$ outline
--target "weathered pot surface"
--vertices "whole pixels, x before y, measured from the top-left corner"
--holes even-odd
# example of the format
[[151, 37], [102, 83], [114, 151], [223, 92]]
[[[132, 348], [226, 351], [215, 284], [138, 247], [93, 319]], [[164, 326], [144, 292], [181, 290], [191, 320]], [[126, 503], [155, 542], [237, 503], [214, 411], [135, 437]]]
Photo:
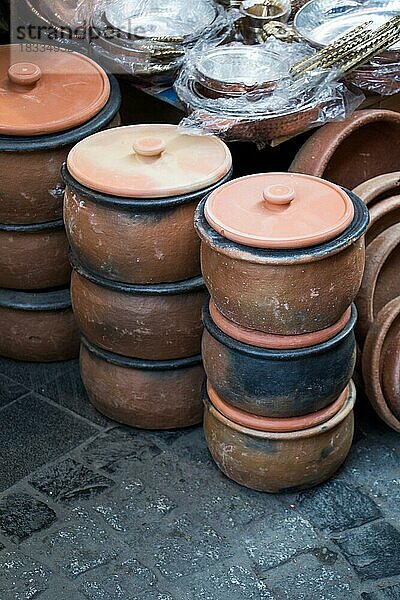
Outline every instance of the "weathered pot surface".
[[278, 350], [254, 347], [235, 340], [219, 329], [211, 319], [207, 305], [203, 313], [204, 329], [202, 351], [205, 370], [211, 386], [222, 400], [236, 408], [258, 416], [283, 419], [293, 417], [300, 417], [323, 409], [333, 403], [348, 385], [354, 369], [356, 357], [356, 347], [353, 329], [357, 318], [355, 307], [352, 308], [351, 318], [343, 330], [331, 339], [309, 348]]
[[0, 289], [0, 355], [5, 357], [23, 361], [44, 362], [67, 360], [77, 357], [79, 352], [79, 337], [72, 311], [69, 290], [65, 289], [54, 291], [37, 293]]
[[[101, 67], [83, 55], [72, 52], [53, 52], [45, 46], [38, 46], [38, 51], [30, 55], [19, 45], [2, 46], [0, 50], [0, 77], [3, 91], [0, 102], [0, 108], [7, 112], [8, 118], [0, 128], [0, 224], [28, 224], [49, 222], [62, 217], [62, 199], [64, 186], [60, 173], [61, 166], [72, 146], [88, 135], [108, 126], [117, 115], [121, 99], [119, 87], [114, 77], [108, 76]], [[18, 165], [18, 177], [15, 176], [15, 165]], [[31, 56], [32, 62], [27, 62], [27, 56]]]
[[386, 173], [365, 181], [352, 190], [358, 196], [370, 207], [379, 201], [397, 194], [400, 193], [400, 170], [392, 173]]
[[365, 181], [380, 175], [394, 171], [398, 168], [398, 158], [400, 151], [400, 115], [393, 111], [372, 109], [357, 111], [345, 120], [337, 123], [328, 123], [313, 133], [307, 140], [297, 154], [289, 169], [292, 172], [306, 173], [324, 178], [350, 189], [354, 188]]
[[[201, 239], [201, 257], [203, 277], [218, 311], [227, 319], [242, 327], [264, 333], [286, 336], [311, 333], [331, 327], [341, 319], [358, 292], [364, 267], [365, 250], [363, 237], [369, 221], [368, 209], [352, 192], [328, 193], [327, 198], [338, 200], [328, 220], [324, 222], [324, 202], [320, 204], [317, 220], [309, 219], [303, 229], [304, 218], [291, 218], [302, 211], [301, 201], [296, 207], [297, 199], [289, 206], [279, 206], [271, 209], [258, 197], [264, 174], [238, 180], [241, 190], [244, 181], [251, 179], [252, 189], [243, 197], [230, 218], [228, 214], [228, 197], [232, 197], [232, 185], [228, 184], [221, 205], [223, 218], [214, 211], [215, 202], [211, 203], [211, 220], [208, 202], [215, 194], [219, 195], [225, 186], [221, 187], [198, 205], [195, 217], [195, 226]], [[328, 237], [327, 241], [305, 247], [306, 239], [320, 239], [321, 235]], [[287, 188], [288, 177], [292, 177], [294, 189], [303, 175], [286, 175], [283, 187]], [[345, 226], [352, 209], [355, 213], [350, 225]], [[245, 224], [249, 213], [253, 213], [250, 228]], [[271, 176], [279, 181], [282, 174], [268, 174], [268, 182]], [[248, 246], [234, 240], [248, 238]], [[315, 195], [322, 190], [317, 182]], [[282, 216], [283, 227], [277, 226]], [[308, 196], [304, 196], [306, 212]], [[219, 230], [209, 224], [210, 219]], [[266, 216], [262, 217], [265, 208]]]
[[400, 391], [397, 385], [399, 381], [399, 359], [398, 344], [400, 328], [400, 298], [396, 297], [383, 307], [379, 312], [369, 330], [364, 345], [362, 363], [366, 394], [377, 414], [393, 429], [400, 432]]
[[90, 400], [97, 410], [110, 418], [130, 426], [147, 429], [173, 429], [195, 425], [201, 422], [203, 410], [202, 405], [201, 388], [205, 377], [200, 356], [170, 361], [148, 361], [126, 358], [97, 348], [82, 337], [80, 360], [82, 378]]
[[80, 331], [96, 346], [124, 356], [150, 360], [164, 360], [188, 357], [200, 354], [201, 350], [202, 322], [201, 316], [202, 308], [208, 294], [201, 277], [170, 284], [140, 285], [130, 285], [113, 282], [92, 274], [80, 265], [76, 259], [71, 255], [74, 268], [71, 281], [71, 295], [75, 315]]
[[253, 489], [274, 493], [293, 491], [313, 487], [327, 480], [340, 468], [348, 453], [352, 442], [354, 427], [353, 409], [355, 400], [355, 386], [351, 383], [348, 396], [343, 406], [336, 415], [326, 422], [315, 427], [298, 431], [281, 433], [259, 431], [241, 426], [228, 419], [213, 406], [205, 393], [204, 400], [205, 404], [204, 425], [205, 435], [209, 450], [217, 465], [226, 476], [240, 484]]
[[73, 148], [68, 157], [68, 167], [63, 168], [63, 177], [67, 184], [64, 206], [64, 217], [70, 244], [79, 261], [95, 273], [108, 279], [131, 284], [160, 283], [184, 280], [200, 274], [199, 253], [199, 242], [193, 227], [194, 210], [200, 198], [231, 177], [231, 155], [224, 143], [212, 136], [192, 136], [179, 134], [174, 125], [136, 125], [112, 130], [91, 136]]
[[356, 301], [359, 317], [356, 330], [358, 339], [363, 341], [377, 314], [390, 300], [400, 295], [400, 281], [398, 276], [400, 261], [400, 248], [399, 244], [400, 234], [400, 222], [383, 231], [367, 246], [365, 271], [360, 289]]
[[48, 223], [29, 225], [0, 225], [0, 286], [4, 288], [27, 290], [35, 290], [59, 287], [69, 285], [71, 268], [68, 259], [68, 244], [62, 220]]

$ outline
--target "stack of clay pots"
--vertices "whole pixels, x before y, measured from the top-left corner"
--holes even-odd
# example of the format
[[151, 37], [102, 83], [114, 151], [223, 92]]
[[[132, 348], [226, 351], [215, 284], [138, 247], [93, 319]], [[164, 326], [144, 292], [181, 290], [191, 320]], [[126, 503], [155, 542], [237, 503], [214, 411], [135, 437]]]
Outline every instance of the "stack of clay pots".
[[357, 311], [352, 303], [360, 287], [365, 259], [364, 235], [368, 222], [368, 210], [357, 196], [323, 180], [305, 175], [270, 173], [240, 178], [221, 186], [200, 203], [195, 216], [195, 225], [201, 240], [202, 272], [212, 299], [204, 310], [203, 360], [207, 377], [204, 425], [208, 447], [217, 464], [226, 475], [239, 483], [258, 490], [273, 492], [311, 487], [332, 476], [345, 459], [352, 441], [355, 388], [351, 381], [356, 352], [354, 329]]
[[72, 313], [69, 287], [71, 270], [68, 259], [68, 245], [62, 219], [62, 202], [63, 188], [60, 169], [70, 148], [82, 138], [107, 126], [118, 112], [120, 100], [118, 86], [98, 65], [80, 54], [50, 51], [38, 46], [37, 52], [29, 54], [22, 45], [0, 46], [0, 70], [1, 86], [0, 113], [3, 117], [0, 125], [0, 355], [20, 360], [45, 361], [68, 359], [77, 355], [79, 344], [78, 336]]
[[225, 144], [213, 136], [199, 137], [180, 134], [174, 125], [138, 125], [108, 130], [86, 138], [72, 149], [62, 173], [65, 181], [64, 219], [70, 244], [73, 269], [71, 291], [74, 314], [81, 333], [81, 374], [91, 402], [99, 411], [120, 422], [142, 428], [165, 429], [189, 426], [200, 422], [202, 417], [201, 388], [204, 376], [201, 358], [201, 310], [207, 296], [200, 269], [199, 242], [193, 226], [194, 212], [198, 202], [220, 184], [230, 179], [231, 157]]

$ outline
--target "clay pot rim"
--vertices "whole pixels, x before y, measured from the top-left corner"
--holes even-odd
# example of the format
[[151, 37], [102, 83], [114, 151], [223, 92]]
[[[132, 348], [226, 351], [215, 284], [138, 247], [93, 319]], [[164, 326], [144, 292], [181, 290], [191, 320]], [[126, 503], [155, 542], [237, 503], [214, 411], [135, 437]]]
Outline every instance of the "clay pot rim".
[[[370, 213], [370, 223], [367, 232], [368, 236], [368, 230], [382, 217], [392, 210], [400, 207], [400, 194], [390, 196], [379, 201], [377, 203], [370, 207], [369, 211]], [[370, 243], [374, 240], [372, 240], [368, 243]]]
[[400, 432], [400, 422], [394, 414], [387, 403], [383, 392], [381, 379], [380, 364], [382, 350], [385, 339], [394, 322], [400, 316], [400, 297], [396, 297], [389, 302], [380, 310], [367, 334], [364, 345], [362, 359], [362, 368], [366, 391], [368, 398], [376, 413], [381, 417], [384, 422], [396, 431]]
[[20, 290], [13, 290], [0, 288], [0, 308], [11, 308], [17, 310], [23, 310], [36, 312], [71, 309], [71, 302], [70, 291], [69, 287], [56, 290], [32, 292], [27, 292]]
[[164, 209], [198, 201], [205, 195], [207, 195], [222, 184], [227, 182], [231, 179], [233, 168], [217, 182], [206, 188], [185, 194], [176, 196], [150, 198], [152, 197], [143, 198], [127, 197], [110, 195], [90, 189], [77, 181], [69, 172], [66, 162], [64, 162], [61, 169], [61, 175], [66, 185], [93, 203], [103, 204], [108, 206], [125, 209], [138, 208], [152, 211], [158, 208]]
[[223, 332], [212, 320], [207, 301], [203, 308], [203, 324], [210, 335], [223, 345], [235, 351], [247, 355], [253, 356], [259, 359], [272, 360], [297, 360], [302, 359], [328, 351], [338, 345], [347, 337], [352, 334], [357, 320], [357, 312], [356, 307], [352, 303], [351, 312], [351, 316], [348, 322], [342, 330], [334, 337], [319, 344], [305, 348], [284, 350], [280, 349], [276, 350], [252, 346], [236, 340]]
[[30, 233], [50, 231], [64, 228], [64, 223], [62, 219], [42, 223], [28, 224], [0, 224], [0, 232], [2, 231], [18, 233]]
[[211, 297], [209, 304], [209, 310], [210, 316], [214, 324], [227, 336], [246, 345], [273, 350], [291, 350], [311, 347], [329, 340], [333, 338], [340, 333], [349, 321], [351, 317], [353, 305], [348, 308], [341, 318], [333, 325], [324, 329], [309, 333], [294, 335], [270, 334], [244, 327], [226, 318], [218, 309]]
[[81, 342], [87, 350], [98, 358], [107, 362], [123, 368], [138, 369], [153, 371], [165, 371], [175, 369], [187, 368], [198, 365], [202, 363], [202, 359], [201, 355], [197, 355], [190, 357], [180, 359], [160, 360], [154, 360], [136, 359], [127, 357], [101, 349], [93, 344], [81, 333]]
[[281, 418], [255, 415], [231, 405], [222, 399], [213, 389], [209, 381], [206, 384], [207, 393], [212, 405], [224, 416], [238, 425], [259, 431], [268, 432], [286, 433], [299, 431], [312, 428], [328, 421], [336, 415], [342, 408], [349, 393], [348, 385], [343, 391], [336, 400], [327, 406], [315, 412], [297, 417]]
[[112, 74], [107, 73], [110, 84], [110, 93], [109, 100], [100, 112], [94, 117], [85, 123], [75, 128], [62, 132], [44, 135], [30, 136], [16, 136], [0, 135], [0, 151], [9, 152], [34, 152], [58, 148], [65, 146], [73, 145], [85, 138], [89, 135], [102, 129], [109, 124], [119, 111], [121, 104], [121, 94], [118, 82]]
[[163, 295], [174, 295], [188, 293], [205, 290], [206, 288], [202, 277], [200, 276], [176, 282], [167, 283], [145, 284], [130, 284], [106, 279], [94, 273], [87, 267], [82, 265], [71, 249], [69, 255], [70, 262], [74, 270], [82, 277], [99, 286], [118, 292], [140, 295], [152, 295], [156, 296]]
[[289, 432], [270, 432], [260, 431], [239, 425], [227, 418], [213, 406], [205, 389], [205, 385], [203, 388], [203, 400], [206, 410], [209, 410], [217, 420], [221, 422], [223, 425], [240, 433], [254, 438], [274, 440], [278, 442], [281, 441], [294, 441], [300, 439], [309, 438], [323, 434], [339, 425], [350, 413], [353, 410], [356, 398], [356, 389], [353, 381], [350, 381], [348, 388], [348, 394], [343, 406], [333, 417], [326, 422], [312, 428]]
[[355, 212], [353, 221], [347, 229], [335, 238], [324, 243], [307, 248], [289, 249], [268, 249], [246, 246], [230, 240], [222, 236], [208, 224], [204, 214], [204, 208], [208, 195], [202, 199], [196, 209], [194, 222], [196, 231], [203, 242], [208, 244], [212, 249], [221, 254], [226, 255], [233, 259], [259, 264], [279, 264], [310, 263], [327, 258], [344, 250], [364, 235], [369, 223], [369, 212], [367, 207], [357, 196], [347, 189], [343, 188], [350, 197], [353, 203]]
[[367, 205], [377, 197], [392, 190], [395, 191], [398, 187], [400, 191], [400, 171], [390, 173], [381, 175], [380, 175], [370, 179], [353, 189], [353, 193], [360, 197], [366, 205]]

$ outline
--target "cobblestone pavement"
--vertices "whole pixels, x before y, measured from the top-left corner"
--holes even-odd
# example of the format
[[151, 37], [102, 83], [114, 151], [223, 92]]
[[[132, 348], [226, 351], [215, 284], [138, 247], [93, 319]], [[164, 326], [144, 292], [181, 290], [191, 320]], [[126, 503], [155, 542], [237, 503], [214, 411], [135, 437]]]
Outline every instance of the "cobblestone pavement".
[[359, 400], [355, 442], [345, 466], [331, 482], [305, 493], [275, 496], [253, 492], [232, 483], [217, 470], [209, 456], [200, 427], [176, 432], [147, 432], [121, 427], [101, 416], [89, 404], [79, 378], [77, 362], [42, 365], [0, 360], [0, 600], [215, 600], [400, 600], [400, 436], [383, 426]]

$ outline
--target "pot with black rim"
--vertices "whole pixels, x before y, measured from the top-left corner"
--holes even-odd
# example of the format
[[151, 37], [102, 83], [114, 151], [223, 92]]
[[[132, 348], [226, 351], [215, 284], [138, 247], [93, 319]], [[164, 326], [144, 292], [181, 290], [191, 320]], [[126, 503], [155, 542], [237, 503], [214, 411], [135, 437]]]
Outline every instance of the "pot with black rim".
[[72, 146], [85, 137], [117, 122], [120, 99], [119, 86], [113, 76], [108, 76], [102, 68], [86, 56], [73, 52], [50, 50], [43, 46], [34, 54], [26, 52], [23, 45], [0, 46], [0, 85], [2, 92], [0, 99], [0, 114], [7, 114], [7, 119], [0, 122], [0, 224], [34, 224], [54, 221], [62, 217], [62, 197], [64, 188], [60, 173], [61, 166]]
[[206, 306], [203, 313], [205, 329], [203, 339], [203, 359], [205, 371], [209, 382], [216, 394], [225, 402], [235, 408], [260, 417], [286, 418], [310, 415], [325, 408], [334, 402], [348, 385], [353, 373], [356, 357], [356, 345], [354, 331], [356, 311], [354, 306], [345, 313], [338, 323], [324, 331], [294, 336], [277, 336], [260, 333], [237, 326], [223, 317], [211, 300], [210, 307]]
[[183, 359], [159, 361], [140, 360], [125, 357], [97, 348], [82, 336], [80, 359], [81, 375], [90, 400], [96, 409], [108, 417], [125, 424], [135, 427], [147, 429], [171, 429], [195, 425], [201, 422], [203, 413], [201, 389], [205, 378], [200, 355]]
[[39, 362], [46, 362], [66, 360], [76, 358], [79, 352], [79, 337], [71, 306], [70, 294], [68, 289], [64, 289], [42, 292], [27, 292], [4, 289], [0, 289], [0, 355], [9, 358], [17, 360]]
[[353, 301], [360, 287], [365, 261], [364, 235], [369, 220], [368, 209], [357, 196], [323, 180], [302, 174], [268, 173], [243, 177], [221, 186], [201, 202], [196, 210], [195, 225], [201, 240], [201, 260], [203, 277], [218, 311], [226, 318], [238, 325], [261, 332], [282, 335], [294, 335], [315, 332], [332, 326], [340, 319]]
[[75, 258], [71, 256], [74, 267], [71, 282], [71, 292], [73, 308], [79, 329], [96, 346], [115, 353], [139, 359], [154, 360], [165, 360], [189, 357], [199, 354], [201, 350], [202, 323], [201, 314], [202, 307], [208, 294], [201, 277], [197, 277], [177, 283], [146, 285], [131, 285], [110, 281], [93, 274], [79, 264]]
[[232, 160], [227, 146], [214, 136], [192, 136], [179, 133], [175, 125], [135, 125], [105, 131], [88, 137], [73, 148], [63, 169], [63, 176], [67, 185], [64, 203], [64, 218], [70, 245], [79, 262], [93, 273], [111, 280], [132, 284], [161, 283], [185, 280], [200, 275], [199, 244], [193, 225], [193, 215], [199, 200], [230, 178]]

